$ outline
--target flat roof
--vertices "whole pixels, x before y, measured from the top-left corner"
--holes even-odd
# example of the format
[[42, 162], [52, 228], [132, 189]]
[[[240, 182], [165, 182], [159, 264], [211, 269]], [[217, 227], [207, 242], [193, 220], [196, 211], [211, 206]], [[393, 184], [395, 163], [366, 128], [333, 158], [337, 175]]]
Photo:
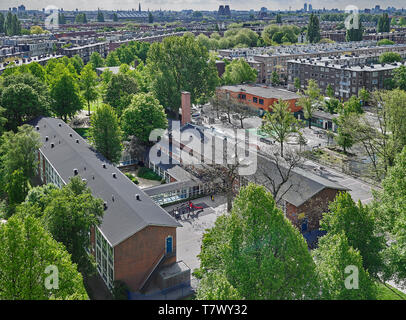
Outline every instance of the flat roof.
[[[133, 235], [147, 226], [181, 227], [182, 226], [163, 209], [158, 205], [143, 191], [129, 179], [116, 167], [93, 149], [84, 139], [62, 120], [48, 117], [40, 117], [29, 123], [35, 127], [38, 126], [42, 144], [41, 151], [66, 183], [74, 176], [74, 169], [78, 169], [78, 174], [82, 179], [86, 179], [87, 185], [92, 191], [93, 196], [103, 199], [107, 204], [107, 208], [104, 212], [103, 220], [99, 228], [111, 245], [115, 246]], [[136, 200], [136, 194], [140, 195], [140, 200]], [[104, 163], [107, 168], [102, 168]], [[48, 141], [44, 140], [48, 135]], [[54, 143], [53, 149], [50, 144]]]
[[233, 86], [223, 86], [219, 88], [221, 89], [236, 92], [244, 92], [265, 98], [273, 98], [285, 100], [297, 99], [301, 97], [293, 92], [283, 89], [276, 88], [272, 87], [259, 86], [241, 85], [235, 85]]

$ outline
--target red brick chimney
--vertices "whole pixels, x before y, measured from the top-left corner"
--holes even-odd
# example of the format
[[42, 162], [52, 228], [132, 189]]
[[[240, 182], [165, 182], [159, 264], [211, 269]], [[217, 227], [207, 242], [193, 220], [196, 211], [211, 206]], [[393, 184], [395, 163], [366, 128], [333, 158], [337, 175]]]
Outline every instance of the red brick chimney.
[[184, 125], [187, 123], [191, 122], [191, 97], [190, 92], [183, 91], [181, 94], [181, 112], [182, 110], [181, 119], [181, 124]]

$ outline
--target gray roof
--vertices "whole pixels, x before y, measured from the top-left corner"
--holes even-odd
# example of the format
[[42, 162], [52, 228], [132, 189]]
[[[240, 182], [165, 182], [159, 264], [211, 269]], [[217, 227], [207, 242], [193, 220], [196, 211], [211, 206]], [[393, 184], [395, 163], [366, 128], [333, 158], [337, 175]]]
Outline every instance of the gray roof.
[[[115, 246], [133, 235], [147, 226], [157, 226], [180, 227], [181, 225], [120, 171], [101, 155], [93, 150], [82, 137], [61, 120], [47, 117], [40, 117], [31, 122], [34, 127], [38, 126], [43, 145], [40, 149], [64, 181], [67, 183], [74, 174], [72, 169], [77, 169], [82, 179], [87, 179], [87, 184], [95, 197], [103, 199], [107, 204], [102, 223], [99, 228], [111, 245]], [[135, 198], [136, 193], [140, 195], [140, 201]], [[55, 147], [51, 148], [50, 143], [55, 143]], [[101, 166], [106, 163], [106, 170]], [[47, 135], [50, 140], [45, 141]], [[117, 178], [112, 177], [114, 172]]]
[[[278, 193], [281, 198], [291, 204], [297, 207], [300, 206], [324, 189], [331, 189], [343, 191], [348, 191], [351, 190], [335, 182], [315, 174], [308, 170], [304, 170], [296, 166], [292, 171], [288, 180], [281, 188]], [[258, 170], [255, 178], [251, 176], [247, 179], [257, 183], [262, 184], [266, 187], [270, 186], [269, 181], [263, 173], [265, 169], [267, 175], [274, 180], [276, 185], [280, 184], [282, 178], [274, 161], [259, 154], [257, 159], [258, 165]], [[284, 175], [286, 176], [286, 168], [281, 168], [285, 171]]]
[[244, 92], [261, 97], [266, 98], [273, 98], [285, 100], [296, 99], [300, 98], [296, 93], [283, 89], [261, 86], [239, 85], [232, 86], [223, 86], [219, 89], [227, 90], [235, 92]]
[[[333, 181], [315, 174], [313, 172], [296, 167], [291, 173], [288, 181], [283, 185], [277, 195], [298, 208], [300, 206], [324, 189], [331, 189], [343, 191], [351, 190]], [[244, 176], [250, 181], [263, 185], [271, 190], [269, 182], [263, 173], [264, 171], [277, 185], [281, 183], [281, 176], [275, 163], [272, 159], [267, 158], [257, 152], [257, 172], [252, 176]], [[200, 141], [202, 137], [206, 138], [204, 144], [212, 142], [216, 139], [220, 142], [227, 138], [232, 142], [235, 141], [225, 135], [225, 134], [207, 127], [195, 125], [189, 123], [181, 127], [182, 135], [187, 130], [191, 130], [187, 132], [197, 137], [196, 141]], [[154, 187], [145, 190], [149, 195], [158, 194], [161, 192], [168, 191], [173, 183]], [[213, 161], [220, 164], [223, 159], [223, 155], [213, 151]], [[156, 145], [160, 144], [165, 145], [166, 138], [162, 137], [160, 141]], [[198, 164], [194, 167], [205, 166], [205, 164]], [[175, 140], [177, 136], [175, 133], [173, 136]], [[199, 150], [199, 142], [196, 148]], [[175, 154], [173, 148], [171, 153]], [[250, 152], [256, 152], [251, 149]], [[171, 190], [175, 189], [173, 185]], [[185, 139], [184, 135], [181, 139]], [[240, 150], [239, 154], [243, 154]], [[281, 170], [285, 170], [282, 166]], [[238, 146], [239, 150], [242, 147]]]

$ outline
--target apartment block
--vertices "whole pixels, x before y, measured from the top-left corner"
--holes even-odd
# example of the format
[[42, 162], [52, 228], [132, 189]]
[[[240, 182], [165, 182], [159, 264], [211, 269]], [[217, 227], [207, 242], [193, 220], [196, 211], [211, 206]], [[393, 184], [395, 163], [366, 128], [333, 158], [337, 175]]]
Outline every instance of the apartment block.
[[359, 90], [363, 88], [372, 91], [386, 88], [386, 81], [392, 77], [392, 71], [402, 65], [402, 63], [361, 65], [337, 64], [333, 60], [305, 59], [296, 59], [288, 62], [288, 88], [294, 91], [294, 84], [295, 78], [299, 79], [303, 89], [309, 79], [314, 79], [317, 83], [323, 93], [326, 94], [327, 87], [330, 85], [333, 89], [336, 97], [345, 100], [349, 99], [353, 95], [358, 95]]

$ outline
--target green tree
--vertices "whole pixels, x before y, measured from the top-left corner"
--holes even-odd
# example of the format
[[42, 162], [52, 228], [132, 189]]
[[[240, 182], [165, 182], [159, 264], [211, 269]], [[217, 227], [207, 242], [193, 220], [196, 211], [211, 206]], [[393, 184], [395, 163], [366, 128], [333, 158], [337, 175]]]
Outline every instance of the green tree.
[[149, 12], [148, 15], [148, 23], [152, 24], [154, 22], [154, 18], [151, 12]]
[[14, 206], [24, 201], [25, 198], [28, 192], [28, 178], [24, 174], [22, 169], [18, 169], [13, 172], [10, 176], [9, 180], [5, 188], [8, 195], [8, 203], [10, 206]]
[[76, 15], [75, 19], [75, 23], [80, 24], [86, 24], [87, 22], [87, 18], [85, 13], [80, 13]]
[[26, 181], [34, 177], [36, 165], [37, 167], [38, 150], [41, 146], [40, 135], [34, 131], [32, 126], [28, 125], [24, 125], [17, 129], [17, 133], [11, 132], [5, 132], [2, 137], [2, 142], [0, 146], [0, 185], [4, 188], [9, 182], [15, 183], [17, 178], [20, 179], [19, 173], [14, 176], [15, 180], [12, 182], [12, 175], [18, 170], [22, 170], [22, 175]]
[[329, 206], [329, 212], [323, 213], [323, 217], [320, 223], [321, 229], [327, 231], [328, 234], [339, 234], [344, 233], [350, 246], [359, 251], [363, 261], [363, 268], [376, 278], [381, 270], [383, 261], [382, 262], [381, 252], [385, 246], [385, 241], [382, 235], [379, 235], [376, 218], [368, 206], [363, 206], [360, 201], [356, 204], [349, 193], [340, 193]]
[[395, 52], [383, 52], [379, 57], [379, 62], [382, 63], [386, 63], [401, 62], [402, 60], [402, 58], [399, 53]]
[[[362, 266], [362, 258], [359, 252], [350, 246], [344, 233], [328, 234], [319, 240], [319, 247], [313, 251], [313, 255], [316, 262], [318, 276], [320, 280], [321, 288], [321, 298], [328, 300], [370, 300], [376, 298], [376, 288], [374, 283]], [[355, 286], [358, 284], [358, 289], [349, 289], [345, 286]], [[349, 279], [352, 275], [358, 278], [358, 281]], [[357, 271], [346, 268], [350, 267], [355, 267]]]
[[[46, 207], [52, 199], [52, 197], [50, 196], [53, 191], [58, 190], [58, 187], [51, 183], [49, 183], [44, 185], [31, 188], [28, 192], [28, 193], [25, 199], [25, 204], [29, 204], [29, 207], [33, 207], [35, 205], [40, 209], [41, 213], [44, 211]], [[42, 214], [40, 214], [38, 217], [42, 217]]]
[[378, 219], [377, 223], [382, 227], [382, 232], [388, 235], [390, 240], [387, 247], [384, 251], [386, 269], [383, 275], [384, 280], [393, 280], [401, 286], [406, 286], [406, 256], [404, 253], [406, 249], [406, 147], [404, 147], [401, 153], [396, 156], [393, 166], [389, 168], [387, 175], [382, 183], [382, 191], [378, 191], [374, 193], [374, 198], [373, 205], [374, 211]]
[[393, 45], [396, 43], [388, 39], [381, 39], [383, 40], [380, 40], [376, 43], [380, 46], [385, 45]]
[[304, 113], [304, 117], [309, 120], [308, 121], [308, 125], [310, 129], [311, 127], [311, 119], [313, 115], [314, 111], [316, 111], [320, 104], [321, 97], [320, 90], [315, 80], [314, 79], [310, 79], [309, 78], [308, 83], [306, 90], [304, 90], [304, 94], [300, 94], [300, 99], [299, 97], [298, 103], [302, 108]]
[[273, 85], [278, 85], [280, 82], [279, 76], [276, 70], [274, 70], [271, 75], [271, 81]]
[[363, 88], [359, 90], [358, 94], [359, 100], [360, 98], [361, 103], [363, 106], [367, 105], [370, 99], [370, 92], [363, 87]]
[[93, 66], [94, 69], [99, 68], [104, 66], [104, 61], [103, 59], [98, 52], [93, 52], [91, 56], [90, 55], [90, 59], [89, 63]]
[[301, 87], [301, 83], [300, 78], [296, 77], [295, 76], [294, 82], [294, 86], [296, 90], [300, 91]]
[[406, 66], [403, 65], [393, 71], [393, 80], [395, 84], [396, 87], [402, 90], [406, 91]]
[[120, 66], [120, 64], [121, 64], [117, 54], [115, 51], [113, 51], [109, 53], [106, 58], [105, 63], [107, 67], [111, 67]]
[[126, 109], [124, 111], [120, 120], [121, 122], [122, 128], [126, 136], [136, 136], [141, 141], [146, 144], [148, 144], [151, 131], [155, 129], [167, 129], [168, 123], [163, 106], [159, 104], [159, 101], [150, 94], [140, 93], [133, 97], [131, 105]]
[[349, 100], [344, 103], [342, 109], [339, 111], [345, 115], [346, 115], [350, 113], [362, 114], [364, 112], [361, 105], [362, 105], [360, 100], [361, 99], [356, 96], [351, 96]]
[[99, 94], [98, 95], [97, 84], [98, 84], [97, 80], [98, 78], [96, 73], [93, 69], [93, 65], [89, 64], [84, 67], [84, 68], [81, 74], [80, 79], [80, 83], [82, 91], [83, 97], [86, 101], [88, 106], [88, 115], [90, 115], [90, 103], [98, 98]]
[[104, 16], [103, 12], [102, 12], [99, 10], [98, 9], [97, 20], [98, 22], [102, 22], [106, 21], [104, 20]]
[[318, 18], [315, 14], [312, 13], [310, 16], [309, 23], [307, 29], [307, 38], [310, 43], [315, 43], [319, 42], [321, 38], [320, 33], [319, 19]]
[[326, 93], [329, 98], [334, 98], [335, 95], [334, 90], [331, 85], [332, 84], [329, 84], [326, 89]]
[[105, 93], [103, 98], [105, 103], [106, 103], [113, 107], [116, 111], [118, 116], [120, 117], [123, 110], [128, 107], [131, 102], [132, 96], [138, 92], [138, 85], [136, 80], [128, 74], [119, 73], [111, 76], [110, 82], [106, 85]]
[[276, 19], [276, 23], [278, 24], [282, 24], [282, 18], [280, 14], [277, 14]]
[[171, 110], [177, 117], [179, 108], [181, 104], [181, 91], [187, 91], [191, 93], [191, 103], [205, 103], [214, 93], [215, 89], [219, 82], [217, 70], [214, 60], [209, 58], [208, 50], [197, 43], [192, 36], [185, 35], [182, 37], [169, 37], [164, 39], [162, 43], [153, 43], [148, 52], [146, 71], [150, 80], [151, 89], [155, 96], [166, 109]]
[[240, 189], [239, 195], [235, 199], [231, 213], [218, 218], [214, 227], [206, 231], [203, 237], [201, 252], [199, 256], [201, 263], [200, 271], [202, 275], [203, 287], [198, 290], [198, 297], [230, 299], [240, 298], [247, 299], [273, 299], [277, 300], [302, 299], [311, 299], [317, 297], [317, 283], [315, 275], [315, 265], [308, 251], [306, 243], [301, 235], [283, 215], [280, 209], [278, 209], [272, 196], [263, 186], [250, 184]]
[[51, 106], [52, 111], [59, 117], [61, 117], [67, 123], [67, 119], [73, 117], [78, 111], [82, 110], [82, 101], [80, 95], [80, 89], [76, 80], [75, 76], [66, 68], [58, 68], [59, 72], [57, 76], [51, 81], [50, 86], [50, 95], [53, 100]]
[[390, 30], [390, 20], [388, 14], [389, 13], [382, 13], [384, 14], [380, 17], [379, 18], [377, 26], [377, 32], [381, 33], [384, 32], [389, 32]]
[[363, 39], [363, 29], [361, 20], [359, 18], [358, 24], [356, 27], [355, 24], [353, 20], [354, 18], [350, 20], [351, 26], [351, 28], [347, 29], [346, 32], [346, 41], [350, 42], [351, 41], [362, 41]]
[[75, 69], [77, 74], [80, 75], [81, 72], [84, 67], [84, 63], [82, 59], [79, 55], [75, 55], [70, 59], [71, 61], [69, 62], [71, 62]]
[[297, 132], [297, 121], [292, 113], [289, 108], [289, 104], [282, 100], [280, 100], [272, 105], [272, 113], [266, 112], [264, 118], [264, 122], [261, 128], [262, 132], [263, 131], [273, 139], [277, 141], [280, 145], [281, 158], [284, 154], [284, 143], [293, 133]]
[[[32, 300], [65, 299], [83, 300], [88, 299], [81, 274], [77, 270], [76, 265], [72, 263], [69, 255], [63, 245], [54, 240], [50, 234], [45, 230], [40, 221], [33, 217], [28, 216], [23, 219], [21, 217], [15, 216], [9, 219], [6, 224], [0, 227], [0, 299], [5, 300]], [[47, 277], [55, 275], [55, 270], [49, 274], [46, 273], [48, 266], [55, 266], [58, 271], [58, 289], [48, 289], [45, 285]], [[50, 280], [51, 285], [57, 284]]]
[[122, 133], [118, 123], [118, 118], [113, 108], [108, 105], [102, 104], [91, 117], [90, 140], [94, 147], [109, 160], [115, 163], [119, 161], [121, 157], [122, 146], [121, 141]]
[[17, 73], [4, 77], [0, 90], [0, 104], [5, 110], [4, 115], [7, 120], [6, 129], [11, 130], [16, 130], [17, 126], [21, 125], [25, 122], [31, 120], [40, 115], [47, 115], [49, 112], [49, 95], [47, 86], [38, 79], [32, 75], [27, 73], [21, 74]]
[[43, 213], [43, 219], [49, 231], [55, 240], [64, 244], [67, 250], [72, 255], [72, 261], [78, 265], [78, 269], [88, 274], [89, 256], [86, 250], [90, 250], [90, 238], [88, 234], [90, 228], [101, 224], [102, 219], [104, 212], [102, 199], [93, 198], [91, 191], [82, 180], [80, 177], [73, 177], [68, 184], [61, 189], [51, 192], [52, 199], [46, 207]]
[[354, 145], [355, 141], [351, 125], [350, 119], [353, 119], [349, 116], [354, 114], [355, 113], [351, 113], [343, 114], [345, 113], [341, 114], [340, 114], [338, 118], [334, 119], [337, 125], [338, 125], [337, 134], [335, 138], [336, 143], [343, 149], [344, 153], [346, 153], [348, 149], [349, 148], [350, 148]]
[[239, 84], [256, 81], [257, 77], [257, 70], [251, 68], [249, 64], [243, 59], [235, 59], [225, 67], [225, 72], [222, 77], [223, 83], [227, 85], [232, 85]]

